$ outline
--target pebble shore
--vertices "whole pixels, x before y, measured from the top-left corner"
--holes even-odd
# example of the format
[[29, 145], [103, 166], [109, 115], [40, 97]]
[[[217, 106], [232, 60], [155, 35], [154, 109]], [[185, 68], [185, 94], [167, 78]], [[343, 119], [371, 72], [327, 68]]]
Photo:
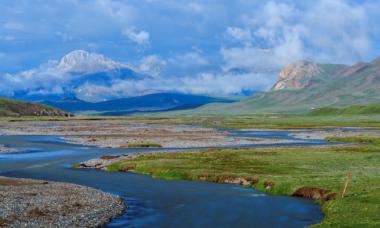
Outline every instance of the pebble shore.
[[123, 213], [125, 209], [124, 201], [120, 197], [91, 188], [73, 184], [43, 181], [26, 179], [20, 179], [0, 177], [0, 227], [98, 227], [107, 223], [112, 219]]

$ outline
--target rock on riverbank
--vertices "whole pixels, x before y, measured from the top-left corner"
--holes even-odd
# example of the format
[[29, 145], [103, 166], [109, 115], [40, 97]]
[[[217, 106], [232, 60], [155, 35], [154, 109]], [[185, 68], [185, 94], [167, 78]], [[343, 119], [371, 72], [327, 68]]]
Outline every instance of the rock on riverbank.
[[91, 188], [72, 184], [64, 183], [41, 181], [26, 179], [20, 179], [0, 177], [0, 227], [98, 227], [108, 222], [113, 218], [121, 214], [125, 208], [123, 200], [116, 196]]

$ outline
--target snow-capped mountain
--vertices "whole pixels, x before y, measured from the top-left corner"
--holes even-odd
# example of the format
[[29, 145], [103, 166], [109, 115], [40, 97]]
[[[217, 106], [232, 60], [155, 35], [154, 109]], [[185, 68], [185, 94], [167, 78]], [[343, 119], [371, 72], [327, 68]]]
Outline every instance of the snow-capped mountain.
[[90, 53], [86, 51], [82, 50], [75, 50], [62, 57], [59, 63], [56, 67], [58, 71], [65, 72], [80, 73], [91, 74], [89, 73], [104, 72], [122, 68], [131, 68], [128, 65], [116, 62], [100, 54], [94, 53]]
[[99, 87], [109, 87], [120, 81], [128, 81], [131, 83], [141, 80], [148, 79], [153, 77], [145, 73], [141, 72], [131, 65], [115, 61], [100, 54], [88, 52], [83, 50], [75, 50], [65, 55], [58, 61], [50, 61], [36, 68], [12, 75], [0, 75], [0, 81], [4, 81], [3, 85], [8, 85], [3, 90], [0, 84], [0, 95], [31, 101], [48, 100], [52, 100], [52, 97], [56, 97], [58, 100], [64, 97], [76, 96], [87, 101], [100, 101], [107, 99], [120, 98], [111, 94], [99, 94]]

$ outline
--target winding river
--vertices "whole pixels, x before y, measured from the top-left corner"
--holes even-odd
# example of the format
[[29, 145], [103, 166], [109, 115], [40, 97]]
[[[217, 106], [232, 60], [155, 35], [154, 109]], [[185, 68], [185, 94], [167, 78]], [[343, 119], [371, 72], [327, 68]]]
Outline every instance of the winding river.
[[[110, 173], [94, 170], [75, 170], [70, 168], [71, 164], [108, 154], [112, 155], [150, 151], [170, 151], [166, 149], [107, 149], [69, 144], [62, 141], [59, 137], [49, 136], [0, 136], [0, 143], [25, 151], [19, 154], [6, 154], [0, 155], [0, 175], [4, 176], [41, 179], [68, 182], [89, 186], [119, 195], [126, 200], [128, 208], [125, 214], [113, 220], [107, 227], [302, 227], [322, 221], [323, 216], [318, 205], [309, 200], [280, 196], [270, 196], [252, 189], [233, 185], [185, 181], [170, 181], [154, 179], [149, 176], [130, 173]], [[295, 140], [292, 142], [276, 146], [293, 145], [316, 145], [327, 144], [323, 140], [297, 140], [288, 135], [292, 132], [280, 131], [247, 131], [245, 132], [230, 132], [241, 136], [250, 137], [274, 138]], [[275, 146], [269, 145], [255, 145], [258, 146]]]

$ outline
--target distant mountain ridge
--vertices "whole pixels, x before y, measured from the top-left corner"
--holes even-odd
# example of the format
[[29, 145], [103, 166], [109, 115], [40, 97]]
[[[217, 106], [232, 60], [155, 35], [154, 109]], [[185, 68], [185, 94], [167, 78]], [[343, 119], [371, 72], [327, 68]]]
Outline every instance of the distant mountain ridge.
[[169, 110], [178, 110], [195, 108], [208, 103], [217, 102], [229, 103], [235, 100], [221, 98], [217, 98], [205, 96], [173, 93], [158, 93], [156, 94], [152, 94], [141, 96], [125, 98], [93, 103], [80, 100], [74, 97], [63, 99], [59, 101], [44, 101], [41, 103], [54, 107], [70, 112], [80, 113], [81, 112], [92, 112], [93, 114], [104, 115], [123, 115], [142, 112], [153, 112]]
[[362, 105], [380, 102], [380, 58], [378, 58], [368, 63], [360, 63], [350, 66], [335, 64], [320, 64], [307, 61], [303, 61], [288, 65], [279, 73], [278, 80], [270, 90], [266, 92], [258, 93], [247, 99], [231, 104], [213, 104], [205, 106], [193, 111], [193, 113], [204, 114], [222, 113], [225, 114], [242, 114], [265, 113], [304, 113], [309, 112], [317, 108], [328, 107], [342, 107], [360, 104]]

